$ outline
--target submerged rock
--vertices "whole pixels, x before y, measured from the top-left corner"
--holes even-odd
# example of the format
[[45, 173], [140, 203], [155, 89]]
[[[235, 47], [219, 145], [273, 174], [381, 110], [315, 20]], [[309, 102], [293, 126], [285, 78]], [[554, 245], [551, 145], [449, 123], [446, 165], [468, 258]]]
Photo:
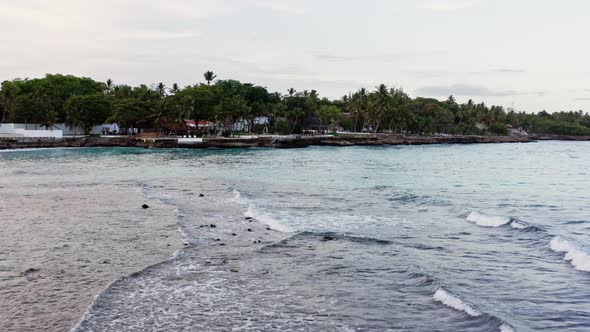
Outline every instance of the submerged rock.
[[25, 271], [21, 273], [21, 276], [27, 276], [31, 274], [40, 272], [40, 269], [38, 268], [30, 268]]
[[199, 194], [199, 197], [205, 197], [205, 195], [203, 194]]
[[144, 209], [148, 209], [149, 207], [149, 205], [145, 204], [144, 203], [141, 207]]

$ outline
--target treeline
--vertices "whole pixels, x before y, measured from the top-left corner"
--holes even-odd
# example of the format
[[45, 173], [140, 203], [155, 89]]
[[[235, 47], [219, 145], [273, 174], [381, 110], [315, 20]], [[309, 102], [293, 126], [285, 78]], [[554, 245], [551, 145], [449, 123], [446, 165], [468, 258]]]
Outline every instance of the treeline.
[[[175, 84], [169, 87], [162, 84], [132, 86], [115, 84], [110, 80], [99, 82], [89, 78], [56, 74], [34, 79], [19, 79], [2, 82], [0, 93], [1, 122], [34, 123], [50, 128], [58, 122], [82, 128], [87, 132], [94, 126], [104, 123], [117, 123], [123, 128], [140, 128], [163, 131], [175, 124], [182, 126], [185, 120], [205, 120], [217, 124], [216, 128], [225, 128], [226, 132], [231, 131], [236, 122], [242, 122], [249, 131], [286, 134], [299, 133], [307, 129], [333, 130], [340, 129], [356, 132], [377, 132], [427, 134], [484, 134], [507, 135], [511, 128], [539, 134], [590, 135], [590, 116], [584, 112], [527, 113], [471, 101], [459, 105], [451, 95], [446, 101], [427, 98], [411, 98], [403, 90], [380, 85], [373, 90], [360, 89], [337, 100], [321, 98], [316, 90], [297, 91], [291, 88], [284, 94], [269, 91], [264, 87], [232, 80], [216, 80], [215, 74], [209, 71], [204, 74], [204, 82], [182, 88]], [[255, 119], [266, 119], [261, 123]]]

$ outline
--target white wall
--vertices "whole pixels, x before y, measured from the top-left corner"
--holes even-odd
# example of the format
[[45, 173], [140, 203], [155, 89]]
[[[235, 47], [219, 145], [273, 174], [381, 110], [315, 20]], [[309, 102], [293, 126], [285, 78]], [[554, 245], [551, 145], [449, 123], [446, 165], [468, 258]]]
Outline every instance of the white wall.
[[18, 137], [41, 138], [62, 138], [63, 134], [62, 130], [26, 130], [24, 124], [0, 124], [0, 137]]

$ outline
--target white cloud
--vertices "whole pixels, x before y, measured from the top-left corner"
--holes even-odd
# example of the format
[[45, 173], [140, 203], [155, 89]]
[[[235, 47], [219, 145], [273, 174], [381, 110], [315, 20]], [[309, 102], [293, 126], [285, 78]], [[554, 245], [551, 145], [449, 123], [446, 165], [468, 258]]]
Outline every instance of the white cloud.
[[429, 0], [422, 5], [423, 8], [435, 11], [453, 11], [465, 8], [470, 7], [474, 4], [475, 0]]
[[284, 1], [272, 0], [260, 0], [258, 1], [254, 1], [253, 4], [258, 7], [263, 8], [269, 9], [275, 11], [287, 13], [292, 14], [303, 14], [307, 11], [305, 9], [300, 7], [294, 6], [288, 2]]

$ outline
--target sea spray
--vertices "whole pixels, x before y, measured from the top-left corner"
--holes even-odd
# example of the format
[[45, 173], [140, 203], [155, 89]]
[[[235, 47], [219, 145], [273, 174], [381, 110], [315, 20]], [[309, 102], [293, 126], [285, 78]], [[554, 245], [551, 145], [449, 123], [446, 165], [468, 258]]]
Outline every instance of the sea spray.
[[273, 230], [286, 233], [291, 233], [295, 230], [268, 215], [258, 212], [254, 204], [250, 204], [247, 210], [244, 214], [245, 218], [246, 217], [252, 218], [266, 224]]
[[460, 299], [450, 294], [442, 288], [439, 288], [432, 297], [437, 301], [440, 302], [447, 306], [457, 310], [466, 312], [469, 316], [476, 317], [483, 315], [481, 313], [469, 305], [465, 303]]
[[555, 238], [550, 242], [550, 246], [553, 251], [561, 253], [565, 253], [564, 260], [571, 262], [572, 266], [577, 270], [586, 272], [590, 272], [590, 255], [586, 253], [570, 242], [559, 236]]
[[511, 219], [507, 217], [487, 215], [479, 212], [474, 211], [469, 214], [466, 219], [468, 221], [476, 224], [483, 227], [499, 227], [510, 223]]

